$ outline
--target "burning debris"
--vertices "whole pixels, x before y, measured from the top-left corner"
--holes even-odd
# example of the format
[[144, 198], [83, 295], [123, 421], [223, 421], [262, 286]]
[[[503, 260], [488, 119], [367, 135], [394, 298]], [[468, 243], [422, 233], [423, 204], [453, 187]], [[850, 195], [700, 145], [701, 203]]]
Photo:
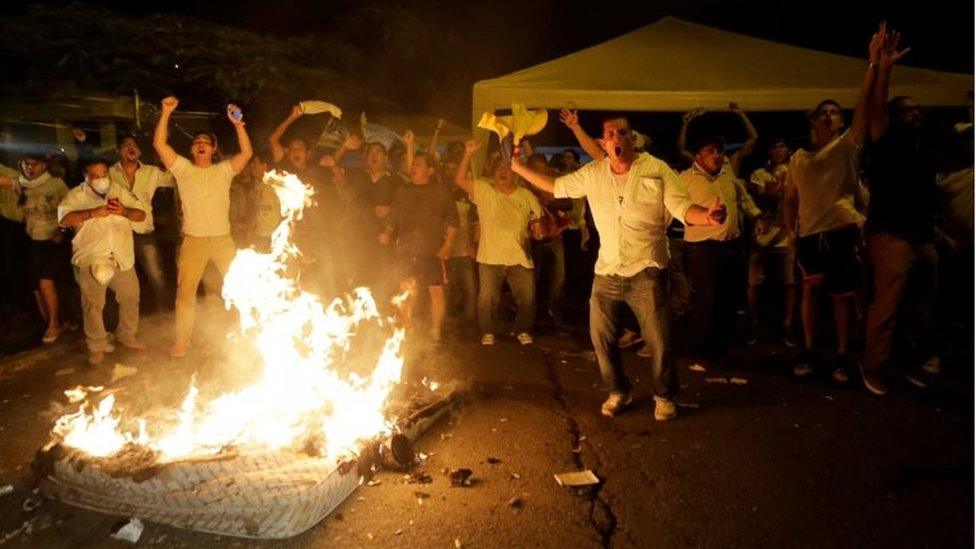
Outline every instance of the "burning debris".
[[[252, 342], [260, 360], [254, 383], [210, 398], [193, 379], [178, 410], [156, 411], [144, 417], [128, 417], [112, 392], [100, 387], [80, 387], [66, 392], [70, 402], [78, 404], [77, 411], [57, 419], [52, 442], [39, 451], [32, 465], [46, 495], [80, 506], [214, 533], [253, 537], [289, 537], [318, 523], [380, 466], [404, 470], [417, 462], [411, 441], [449, 410], [455, 391], [424, 379], [420, 393], [395, 402], [392, 393], [401, 381], [403, 329], [381, 316], [369, 291], [359, 287], [351, 297], [324, 305], [319, 298], [300, 289], [290, 271], [299, 251], [289, 240], [290, 230], [311, 198], [311, 189], [293, 175], [266, 174], [265, 182], [276, 189], [284, 219], [273, 234], [270, 254], [242, 249], [235, 258], [223, 282], [224, 301], [239, 312], [241, 336]], [[117, 370], [122, 377], [134, 374], [136, 369]]]

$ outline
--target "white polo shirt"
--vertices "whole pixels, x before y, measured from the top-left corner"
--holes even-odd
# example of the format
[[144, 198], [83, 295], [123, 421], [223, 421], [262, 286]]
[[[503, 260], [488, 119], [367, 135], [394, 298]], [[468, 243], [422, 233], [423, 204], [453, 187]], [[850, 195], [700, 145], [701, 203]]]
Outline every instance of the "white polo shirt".
[[856, 142], [848, 130], [817, 151], [797, 150], [792, 156], [789, 163], [786, 182], [787, 194], [794, 186], [798, 194], [798, 211], [799, 237], [850, 226], [862, 226], [866, 218], [855, 207], [855, 194], [860, 192], [860, 183], [858, 170], [861, 145]]
[[133, 181], [129, 181], [120, 161], [108, 169], [111, 180], [133, 193], [145, 207], [146, 217], [142, 222], [132, 222], [133, 231], [140, 234], [148, 234], [154, 232], [154, 225], [152, 211], [152, 200], [156, 189], [163, 187], [172, 188], [174, 184], [174, 179], [172, 174], [159, 169], [155, 166], [138, 162], [138, 166], [135, 172]]
[[666, 268], [670, 259], [665, 231], [673, 216], [681, 220], [693, 203], [676, 179], [677, 175], [666, 163], [646, 153], [639, 153], [627, 173], [618, 176], [612, 173], [609, 158], [592, 161], [574, 172], [555, 179], [554, 197], [559, 198], [587, 198], [601, 242], [595, 269], [597, 275], [634, 276], [647, 267]]
[[230, 234], [230, 223], [229, 218], [231, 182], [236, 174], [228, 159], [204, 168], [197, 167], [184, 157], [179, 155], [170, 170], [175, 178], [182, 204], [183, 220], [183, 234], [198, 237], [216, 237]]
[[[104, 217], [93, 217], [82, 222], [78, 228], [72, 242], [72, 264], [81, 268], [103, 259], [114, 259], [118, 264], [120, 270], [130, 270], [134, 265], [133, 222], [121, 215], [110, 214]], [[85, 182], [70, 190], [58, 206], [58, 223], [70, 212], [89, 210], [107, 204], [109, 198], [118, 198], [121, 204], [128, 208], [146, 211], [145, 205], [123, 186], [113, 182], [105, 198], [97, 195]]]

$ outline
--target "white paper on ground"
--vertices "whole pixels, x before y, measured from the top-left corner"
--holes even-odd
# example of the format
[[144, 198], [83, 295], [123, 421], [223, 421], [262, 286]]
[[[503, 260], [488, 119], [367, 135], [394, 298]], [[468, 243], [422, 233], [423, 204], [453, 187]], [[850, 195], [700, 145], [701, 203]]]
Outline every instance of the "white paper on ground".
[[599, 484], [599, 478], [590, 470], [585, 470], [556, 474], [554, 475], [556, 482], [561, 486], [577, 487], [582, 486], [589, 486]]

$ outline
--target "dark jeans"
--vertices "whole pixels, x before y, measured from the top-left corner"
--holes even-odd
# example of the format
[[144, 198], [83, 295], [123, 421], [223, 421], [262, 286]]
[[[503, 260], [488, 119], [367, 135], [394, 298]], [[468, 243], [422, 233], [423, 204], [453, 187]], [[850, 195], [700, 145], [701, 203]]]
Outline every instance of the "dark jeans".
[[[563, 238], [560, 236], [552, 240], [544, 242], [533, 242], [532, 251], [534, 270], [537, 280], [537, 289], [547, 288], [547, 300], [545, 304], [548, 310], [555, 315], [561, 313], [562, 302], [566, 275]], [[545, 282], [544, 286], [538, 285], [539, 279]]]
[[877, 233], [869, 237], [868, 248], [874, 271], [874, 296], [868, 309], [864, 362], [865, 369], [878, 371], [890, 361], [900, 310], [908, 323], [908, 332], [916, 345], [920, 360], [924, 361], [934, 354], [937, 339], [934, 311], [938, 282], [938, 257], [934, 244], [930, 242], [914, 242], [892, 233]]
[[630, 392], [631, 384], [624, 371], [617, 339], [620, 335], [622, 308], [626, 304], [636, 317], [646, 348], [650, 352], [651, 374], [651, 384], [655, 396], [670, 399], [678, 393], [679, 388], [676, 370], [671, 353], [668, 318], [666, 312], [666, 272], [656, 268], [648, 268], [631, 277], [623, 277], [615, 275], [596, 275], [590, 299], [590, 334], [606, 389], [612, 392]]
[[155, 309], [168, 309], [172, 307], [174, 302], [174, 295], [167, 283], [160, 252], [155, 233], [142, 234], [134, 233], [134, 251], [139, 270], [143, 273], [154, 300]]
[[736, 317], [736, 307], [741, 290], [737, 270], [740, 266], [739, 255], [740, 250], [739, 243], [735, 241], [686, 242], [688, 269], [693, 291], [691, 324], [692, 328], [692, 344], [694, 352], [709, 357], [720, 357], [726, 354], [734, 333]]
[[449, 297], [448, 301], [451, 305], [452, 309], [456, 307], [458, 311], [457, 316], [465, 320], [474, 320], [476, 316], [478, 289], [475, 260], [469, 257], [450, 257], [446, 265], [448, 276], [448, 287]]
[[527, 332], [531, 330], [534, 318], [534, 277], [532, 269], [528, 269], [520, 265], [508, 266], [479, 263], [478, 317], [480, 330], [484, 334], [496, 334], [496, 324], [494, 318], [494, 314], [500, 300], [502, 284], [507, 282], [515, 300], [517, 308], [517, 312], [515, 329], [516, 333]]

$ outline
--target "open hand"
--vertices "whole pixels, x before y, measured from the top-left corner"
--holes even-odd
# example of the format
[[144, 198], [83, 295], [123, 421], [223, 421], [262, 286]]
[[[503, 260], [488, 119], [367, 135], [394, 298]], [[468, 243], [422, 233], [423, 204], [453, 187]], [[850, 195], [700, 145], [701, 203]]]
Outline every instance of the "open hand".
[[576, 110], [565, 109], [561, 109], [560, 114], [560, 118], [561, 122], [569, 128], [572, 129], [579, 127], [579, 123], [578, 114]]
[[403, 140], [408, 146], [413, 144], [415, 140], [415, 136], [413, 131], [411, 130], [406, 130], [406, 131], [403, 136]]
[[348, 150], [357, 150], [362, 146], [363, 142], [362, 138], [358, 134], [352, 133], [347, 136], [344, 141], [342, 147]]

